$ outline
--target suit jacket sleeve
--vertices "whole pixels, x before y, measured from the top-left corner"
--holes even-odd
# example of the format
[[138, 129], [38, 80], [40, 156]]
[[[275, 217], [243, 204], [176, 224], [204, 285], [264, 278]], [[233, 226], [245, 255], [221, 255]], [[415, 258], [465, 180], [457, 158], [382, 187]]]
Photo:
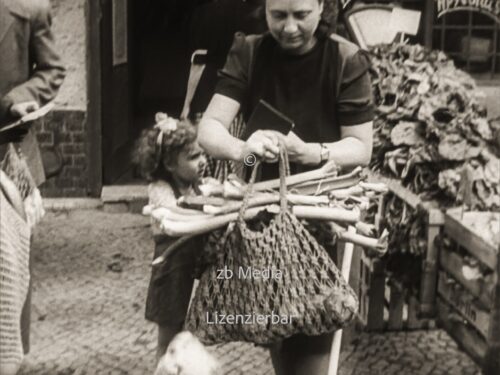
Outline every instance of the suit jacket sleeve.
[[14, 104], [27, 101], [35, 101], [42, 105], [54, 99], [65, 77], [65, 70], [60, 57], [56, 51], [54, 37], [51, 28], [51, 24], [50, 5], [47, 0], [35, 2], [37, 6], [33, 11], [30, 21], [31, 25], [30, 29], [29, 44], [30, 63], [33, 67], [33, 71], [29, 79], [25, 82], [15, 87], [2, 98], [4, 109]]

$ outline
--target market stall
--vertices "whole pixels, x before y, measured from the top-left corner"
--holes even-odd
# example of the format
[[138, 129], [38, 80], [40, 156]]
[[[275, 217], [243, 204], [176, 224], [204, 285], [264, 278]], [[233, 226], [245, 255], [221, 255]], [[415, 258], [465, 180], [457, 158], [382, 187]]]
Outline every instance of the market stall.
[[[347, 14], [353, 24], [348, 27], [355, 39], [362, 39], [372, 56], [372, 80], [377, 111], [374, 127], [374, 151], [370, 167], [373, 180], [386, 183], [390, 191], [381, 204], [379, 212], [383, 226], [390, 228], [388, 254], [373, 264], [371, 277], [368, 328], [378, 330], [429, 327], [417, 318], [437, 318], [439, 322], [475, 360], [482, 364], [488, 374], [499, 373], [498, 361], [490, 359], [500, 357], [497, 340], [497, 325], [495, 287], [497, 282], [498, 232], [500, 225], [496, 218], [500, 209], [500, 119], [488, 116], [482, 94], [471, 75], [460, 69], [456, 65], [469, 69], [478, 62], [471, 57], [464, 66], [457, 59], [456, 55], [428, 49], [420, 45], [387, 40], [384, 44], [370, 44], [370, 12], [359, 15], [354, 8]], [[381, 5], [364, 6], [365, 10], [384, 14], [388, 25], [397, 24], [390, 6]], [[464, 248], [463, 252], [455, 253], [442, 247], [444, 234], [448, 241]], [[442, 9], [440, 16], [463, 9]], [[446, 32], [444, 17], [441, 32]], [[470, 229], [471, 221], [475, 223], [476, 229]], [[475, 9], [469, 8], [470, 18]], [[429, 18], [426, 11], [424, 21]]]
[[486, 374], [498, 374], [500, 355], [498, 341], [498, 333], [500, 321], [498, 315], [498, 309], [500, 305], [498, 267], [500, 263], [500, 213], [470, 211], [466, 212], [461, 208], [447, 210], [445, 218], [444, 233], [440, 248], [440, 256], [437, 305], [438, 309], [438, 319], [453, 338], [462, 345], [463, 349], [478, 362], [482, 364]]

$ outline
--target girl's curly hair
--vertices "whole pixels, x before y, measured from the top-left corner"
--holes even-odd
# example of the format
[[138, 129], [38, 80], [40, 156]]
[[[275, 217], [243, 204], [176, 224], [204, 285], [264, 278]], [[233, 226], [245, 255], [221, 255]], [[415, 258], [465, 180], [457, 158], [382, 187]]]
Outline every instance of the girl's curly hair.
[[162, 142], [160, 146], [158, 143], [160, 129], [153, 127], [143, 130], [135, 145], [132, 160], [143, 177], [149, 181], [161, 179], [170, 180], [170, 172], [164, 167], [164, 163], [171, 164], [175, 163], [181, 150], [186, 146], [194, 142], [197, 136], [195, 127], [190, 122], [178, 122], [176, 129], [162, 136]]

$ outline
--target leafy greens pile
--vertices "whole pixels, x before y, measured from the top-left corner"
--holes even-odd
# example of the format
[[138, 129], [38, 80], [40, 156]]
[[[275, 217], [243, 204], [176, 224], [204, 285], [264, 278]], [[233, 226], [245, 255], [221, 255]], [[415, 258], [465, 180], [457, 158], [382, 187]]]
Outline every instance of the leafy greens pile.
[[442, 52], [429, 50], [419, 45], [394, 44], [377, 46], [372, 49], [372, 81], [377, 114], [374, 124], [374, 153], [370, 169], [401, 180], [402, 184], [425, 200], [432, 199], [438, 201], [441, 206], [446, 207], [462, 203], [466, 194], [460, 187], [461, 178], [467, 173], [471, 192], [469, 204], [476, 210], [498, 211], [500, 207], [500, 119], [488, 120], [486, 110], [481, 103], [481, 96], [471, 76], [455, 67], [454, 63]]
[[[399, 180], [407, 188], [424, 200], [432, 200], [444, 208], [465, 203], [475, 210], [484, 211], [500, 211], [500, 119], [489, 120], [474, 81], [468, 74], [456, 68], [453, 62], [442, 52], [429, 50], [419, 45], [394, 44], [377, 46], [372, 49], [372, 80], [376, 112], [374, 123], [374, 151], [370, 167], [374, 171]], [[396, 283], [413, 292], [418, 292], [422, 275], [421, 266], [427, 248], [426, 223], [427, 216], [424, 210], [414, 210], [405, 202], [393, 195], [388, 195], [384, 209], [384, 226], [390, 229], [387, 268], [392, 283]]]

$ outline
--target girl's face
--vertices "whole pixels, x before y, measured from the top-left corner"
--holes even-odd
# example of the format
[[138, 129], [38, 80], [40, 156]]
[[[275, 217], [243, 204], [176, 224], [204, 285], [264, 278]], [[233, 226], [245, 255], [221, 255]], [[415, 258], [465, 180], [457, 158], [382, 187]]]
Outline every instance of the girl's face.
[[316, 41], [314, 34], [318, 26], [323, 8], [323, 3], [316, 0], [266, 0], [266, 18], [270, 32], [283, 49], [294, 54], [302, 54], [310, 50], [314, 45]]
[[206, 158], [199, 144], [196, 141], [185, 146], [180, 152], [177, 158], [175, 165], [166, 165], [167, 170], [176, 178], [187, 184], [191, 184], [196, 182], [202, 178], [204, 170], [206, 166]]

